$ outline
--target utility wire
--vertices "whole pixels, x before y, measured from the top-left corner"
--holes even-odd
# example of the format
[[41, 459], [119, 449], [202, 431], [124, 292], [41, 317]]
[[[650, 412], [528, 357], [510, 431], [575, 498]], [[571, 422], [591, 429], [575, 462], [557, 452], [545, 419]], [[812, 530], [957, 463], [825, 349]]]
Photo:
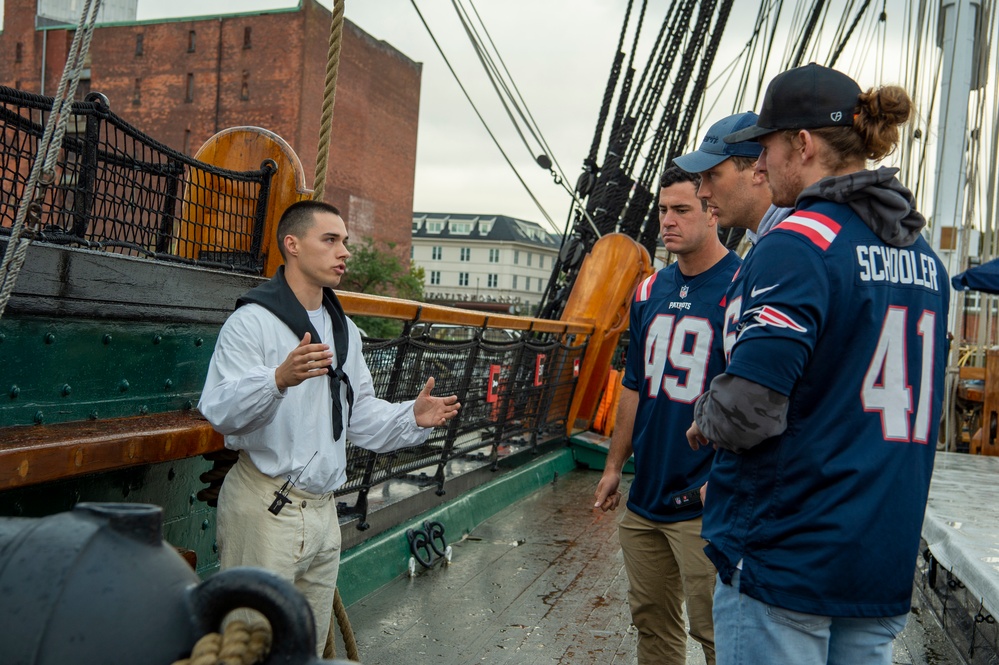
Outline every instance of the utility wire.
[[559, 175], [563, 180], [567, 180], [565, 174], [561, 168], [553, 151], [545, 139], [538, 124], [531, 113], [529, 108], [504, 61], [474, 3], [469, 0], [469, 4], [480, 24], [484, 33], [509, 81], [512, 88], [523, 107], [522, 118], [526, 113], [526, 122], [532, 129], [532, 133], [541, 145], [546, 155], [550, 157]]
[[552, 230], [556, 230], [557, 226], [520, 174], [492, 131], [459, 78], [424, 17], [417, 6], [415, 0], [410, 0], [411, 4], [418, 15], [434, 44], [461, 90], [485, 129], [505, 160], [536, 206], [549, 224]]

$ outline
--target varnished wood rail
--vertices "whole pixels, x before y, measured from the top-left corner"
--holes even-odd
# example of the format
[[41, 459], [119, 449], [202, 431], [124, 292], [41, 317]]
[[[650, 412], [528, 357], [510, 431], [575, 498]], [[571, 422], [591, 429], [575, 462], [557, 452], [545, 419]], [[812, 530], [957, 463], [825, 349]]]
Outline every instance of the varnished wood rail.
[[[221, 449], [224, 440], [197, 411], [174, 411], [135, 417], [0, 428], [0, 490], [29, 486], [57, 480], [133, 466], [165, 462], [192, 457]], [[594, 330], [590, 325], [478, 312], [397, 299], [343, 292], [338, 294], [347, 314], [383, 317], [428, 323], [587, 336]]]
[[0, 489], [12, 489], [72, 477], [139, 465], [156, 463], [192, 457], [220, 449], [223, 444], [222, 438], [200, 414], [190, 411], [177, 411], [143, 416], [95, 421], [79, 421], [46, 426], [38, 425], [0, 428]]

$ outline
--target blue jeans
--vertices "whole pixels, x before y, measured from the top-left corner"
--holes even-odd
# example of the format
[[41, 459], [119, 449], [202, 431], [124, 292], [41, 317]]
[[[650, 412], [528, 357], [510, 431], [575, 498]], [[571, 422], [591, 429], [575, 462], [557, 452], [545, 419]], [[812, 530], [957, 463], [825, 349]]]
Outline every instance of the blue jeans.
[[739, 592], [739, 570], [733, 576], [731, 585], [724, 584], [720, 578], [716, 579], [713, 611], [717, 665], [891, 665], [893, 641], [905, 626], [907, 615], [877, 618], [848, 618], [814, 615], [783, 609], [760, 601]]

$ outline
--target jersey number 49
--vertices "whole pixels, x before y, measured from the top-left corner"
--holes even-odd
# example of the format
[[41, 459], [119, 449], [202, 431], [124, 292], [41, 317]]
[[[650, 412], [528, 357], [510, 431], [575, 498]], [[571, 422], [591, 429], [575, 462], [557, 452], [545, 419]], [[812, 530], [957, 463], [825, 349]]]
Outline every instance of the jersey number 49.
[[[672, 401], [692, 404], [704, 390], [714, 333], [709, 321], [703, 318], [688, 316], [677, 319], [675, 315], [658, 314], [647, 328], [644, 349], [644, 363], [649, 397], [654, 399], [658, 396], [660, 387]], [[667, 373], [667, 359], [672, 370], [681, 370], [681, 374]]]

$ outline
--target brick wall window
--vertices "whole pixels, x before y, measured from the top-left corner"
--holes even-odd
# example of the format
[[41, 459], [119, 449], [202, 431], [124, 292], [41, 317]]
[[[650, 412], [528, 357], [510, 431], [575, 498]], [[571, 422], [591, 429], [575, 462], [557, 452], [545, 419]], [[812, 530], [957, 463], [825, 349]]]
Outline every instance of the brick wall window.
[[144, 43], [144, 34], [136, 34], [135, 56], [139, 56], [143, 55]]
[[193, 102], [194, 92], [194, 73], [188, 73], [186, 78], [185, 95], [185, 102]]
[[15, 49], [15, 63], [21, 63], [23, 59], [23, 42], [17, 42]]
[[430, 285], [440, 285], [440, 271], [431, 271], [430, 276]]
[[190, 155], [190, 151], [191, 129], [185, 129], [184, 132], [183, 146], [183, 150], [184, 154]]
[[244, 27], [243, 48], [248, 49], [252, 48], [252, 27]]
[[241, 91], [241, 100], [245, 101], [250, 99], [249, 90], [248, 84], [250, 73], [244, 70], [242, 74]]
[[187, 52], [192, 53], [196, 51], [196, 31], [190, 30], [188, 34], [188, 45]]
[[459, 286], [468, 286], [469, 280], [469, 273], [465, 272], [461, 272], [459, 275]]
[[137, 105], [141, 103], [141, 78], [134, 78], [134, 84], [132, 102], [133, 105]]

